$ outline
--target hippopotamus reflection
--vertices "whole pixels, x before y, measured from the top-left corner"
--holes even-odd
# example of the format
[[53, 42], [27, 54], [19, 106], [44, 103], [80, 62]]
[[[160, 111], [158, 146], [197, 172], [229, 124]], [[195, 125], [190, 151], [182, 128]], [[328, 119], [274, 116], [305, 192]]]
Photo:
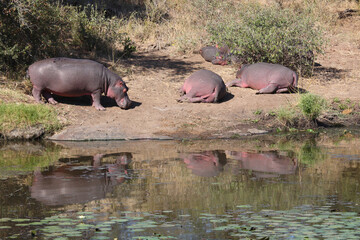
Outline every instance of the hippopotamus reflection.
[[215, 150], [217, 151], [207, 151], [199, 153], [190, 153], [184, 156], [183, 155], [184, 163], [185, 161], [187, 167], [192, 170], [192, 173], [199, 176], [210, 177], [216, 176], [222, 171], [224, 166], [227, 162], [225, 153], [222, 151]]
[[297, 167], [297, 160], [286, 156], [280, 155], [276, 152], [268, 152], [256, 153], [236, 151], [227, 152], [228, 157], [234, 159], [239, 160], [239, 165], [240, 169], [245, 169], [254, 171], [253, 173], [256, 177], [261, 178], [275, 177], [280, 175], [284, 175], [295, 174]]
[[[107, 154], [109, 155], [98, 154], [93, 157], [91, 165], [81, 165], [73, 163], [67, 164], [57, 168], [47, 170], [43, 172], [37, 171], [34, 174], [33, 183], [31, 187], [31, 197], [47, 205], [64, 205], [89, 202], [90, 201], [105, 198], [107, 193], [111, 192], [114, 186], [123, 182], [124, 182], [128, 174], [128, 165], [131, 161], [132, 157], [132, 153], [122, 153], [118, 154]], [[101, 159], [104, 157], [110, 157], [116, 155], [116, 162], [109, 164], [101, 164]]]

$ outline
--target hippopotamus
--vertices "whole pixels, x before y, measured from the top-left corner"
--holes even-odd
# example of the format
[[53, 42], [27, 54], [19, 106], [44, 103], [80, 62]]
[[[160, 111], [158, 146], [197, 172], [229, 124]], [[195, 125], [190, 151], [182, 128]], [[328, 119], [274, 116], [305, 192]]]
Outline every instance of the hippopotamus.
[[222, 79], [219, 75], [211, 71], [202, 69], [195, 72], [186, 79], [183, 85], [180, 90], [181, 98], [177, 100], [180, 102], [185, 102], [185, 101], [194, 103], [198, 102], [209, 103], [213, 103], [217, 102], [226, 95], [226, 88], [225, 84]]
[[278, 64], [262, 63], [256, 63], [254, 64], [245, 64], [236, 74], [236, 79], [226, 84], [229, 87], [233, 86], [237, 86], [243, 88], [250, 88], [254, 89], [259, 90], [256, 94], [267, 94], [274, 93], [291, 92], [296, 91], [298, 80], [298, 75], [292, 70], [284, 66]]
[[[73, 163], [67, 161], [67, 163], [57, 167], [51, 167], [45, 171], [35, 170], [32, 185], [30, 188], [31, 197], [46, 205], [55, 206], [84, 203], [95, 200], [106, 198], [108, 194], [112, 192], [116, 186], [126, 181], [128, 177], [128, 164], [131, 162], [132, 154], [127, 152], [122, 153], [104, 154], [97, 154], [93, 156], [84, 156], [80, 158], [76, 158]], [[100, 163], [103, 157], [111, 158], [115, 158], [115, 162], [107, 163]], [[80, 166], [78, 161], [83, 162], [83, 159], [89, 163], [82, 163]]]
[[217, 151], [208, 151], [197, 153], [190, 153], [183, 156], [182, 157], [184, 160], [185, 165], [186, 163], [187, 168], [191, 169], [193, 174], [200, 176], [206, 177], [210, 177], [217, 176], [224, 168], [224, 166], [227, 162], [225, 153], [223, 151], [219, 151], [215, 150]]
[[296, 170], [298, 166], [297, 159], [291, 158], [290, 157], [278, 154], [276, 151], [263, 152], [259, 153], [248, 152], [236, 151], [227, 151], [226, 153], [228, 158], [235, 159], [239, 161], [239, 165], [240, 169], [245, 169], [253, 171], [252, 173], [257, 177], [262, 178], [275, 177], [279, 175], [286, 175], [295, 174]]
[[216, 44], [216, 46], [209, 46], [203, 47], [200, 51], [201, 56], [207, 61], [210, 62], [215, 65], [227, 65], [228, 63], [228, 57], [230, 53], [230, 49], [226, 46], [222, 47], [219, 48]]
[[74, 97], [86, 95], [91, 95], [93, 102], [93, 106], [98, 110], [105, 110], [100, 101], [101, 94], [103, 93], [107, 96], [114, 99], [119, 107], [123, 109], [130, 108], [131, 102], [127, 94], [128, 88], [122, 78], [108, 69], [100, 63], [91, 60], [83, 59], [61, 58], [51, 58], [36, 62], [29, 66], [27, 73], [33, 85], [32, 95], [37, 102], [41, 102], [41, 94], [50, 104], [54, 104], [58, 103], [53, 98], [51, 93], [61, 96], [70, 97]]

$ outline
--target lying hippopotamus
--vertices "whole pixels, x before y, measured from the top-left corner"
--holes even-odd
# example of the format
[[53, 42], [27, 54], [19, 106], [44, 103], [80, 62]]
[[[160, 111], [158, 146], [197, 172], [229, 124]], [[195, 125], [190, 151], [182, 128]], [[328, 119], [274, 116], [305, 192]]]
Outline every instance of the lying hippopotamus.
[[254, 89], [259, 90], [256, 94], [276, 93], [288, 92], [292, 92], [296, 91], [298, 80], [298, 76], [295, 72], [288, 68], [278, 64], [262, 63], [257, 63], [255, 64], [247, 64], [242, 67], [236, 74], [236, 79], [226, 84], [228, 87], [235, 86], [246, 88], [250, 88]]
[[218, 48], [220, 47], [217, 46], [205, 46], [207, 47], [203, 47], [200, 51], [201, 56], [207, 61], [210, 62], [215, 65], [227, 65], [228, 63], [228, 57], [230, 53], [230, 49], [226, 46]]
[[226, 153], [228, 158], [238, 160], [240, 169], [244, 169], [251, 170], [253, 174], [257, 177], [262, 178], [275, 177], [281, 175], [286, 175], [295, 174], [298, 167], [297, 159], [288, 157], [288, 156], [281, 155], [277, 152], [271, 152], [273, 151], [259, 153], [236, 151], [227, 151]]
[[216, 150], [214, 151], [208, 151], [197, 153], [189, 153], [182, 156], [187, 167], [187, 168], [191, 169], [193, 174], [200, 176], [206, 177], [210, 177], [217, 176], [220, 172], [224, 170], [224, 166], [227, 162], [226, 158], [226, 154], [222, 151], [218, 151]]
[[199, 70], [194, 73], [186, 79], [183, 85], [180, 90], [181, 98], [177, 100], [180, 102], [190, 102], [194, 103], [199, 102], [209, 103], [213, 103], [217, 102], [226, 95], [226, 87], [221, 77], [217, 74], [211, 71], [202, 69], [204, 70]]
[[51, 93], [61, 96], [72, 97], [87, 95], [92, 95], [93, 105], [97, 110], [105, 110], [100, 101], [101, 94], [103, 93], [107, 96], [114, 99], [120, 108], [125, 109], [130, 108], [131, 102], [127, 94], [128, 88], [121, 77], [107, 69], [106, 67], [101, 64], [91, 60], [82, 59], [60, 58], [51, 58], [36, 62], [28, 67], [28, 75], [33, 85], [32, 94], [37, 102], [41, 102], [41, 94], [50, 104], [54, 104], [58, 103], [53, 98]]

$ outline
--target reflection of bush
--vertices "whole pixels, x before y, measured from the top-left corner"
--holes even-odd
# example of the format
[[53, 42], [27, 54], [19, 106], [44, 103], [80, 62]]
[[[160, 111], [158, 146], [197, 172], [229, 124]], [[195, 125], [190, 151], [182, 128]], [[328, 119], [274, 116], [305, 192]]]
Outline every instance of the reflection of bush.
[[60, 151], [59, 147], [49, 146], [43, 146], [40, 144], [23, 143], [25, 144], [21, 144], [9, 145], [5, 146], [0, 149], [0, 178], [6, 177], [20, 173], [28, 173], [41, 168], [46, 167], [52, 164], [58, 160]]
[[298, 154], [299, 155], [298, 159], [299, 159], [301, 164], [312, 165], [325, 159], [326, 159], [327, 155], [328, 154], [324, 153], [322, 149], [316, 145], [316, 141], [313, 139], [305, 142], [301, 148]]

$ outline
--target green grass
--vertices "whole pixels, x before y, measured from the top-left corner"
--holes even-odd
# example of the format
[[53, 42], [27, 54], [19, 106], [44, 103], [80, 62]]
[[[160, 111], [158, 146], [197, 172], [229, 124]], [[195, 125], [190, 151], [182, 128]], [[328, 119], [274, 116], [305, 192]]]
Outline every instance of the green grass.
[[277, 118], [279, 121], [281, 123], [286, 126], [290, 126], [293, 125], [297, 117], [297, 113], [295, 109], [291, 107], [283, 107], [279, 109], [278, 110], [276, 113]]
[[17, 128], [23, 129], [32, 126], [39, 125], [39, 124], [44, 126], [47, 132], [51, 132], [61, 127], [61, 125], [57, 118], [57, 114], [55, 110], [49, 106], [43, 105], [22, 104], [12, 103], [0, 103], [0, 132], [5, 133]]
[[308, 120], [313, 121], [325, 110], [327, 104], [325, 99], [320, 96], [309, 93], [301, 95], [301, 97], [298, 106], [302, 112], [303, 114]]

